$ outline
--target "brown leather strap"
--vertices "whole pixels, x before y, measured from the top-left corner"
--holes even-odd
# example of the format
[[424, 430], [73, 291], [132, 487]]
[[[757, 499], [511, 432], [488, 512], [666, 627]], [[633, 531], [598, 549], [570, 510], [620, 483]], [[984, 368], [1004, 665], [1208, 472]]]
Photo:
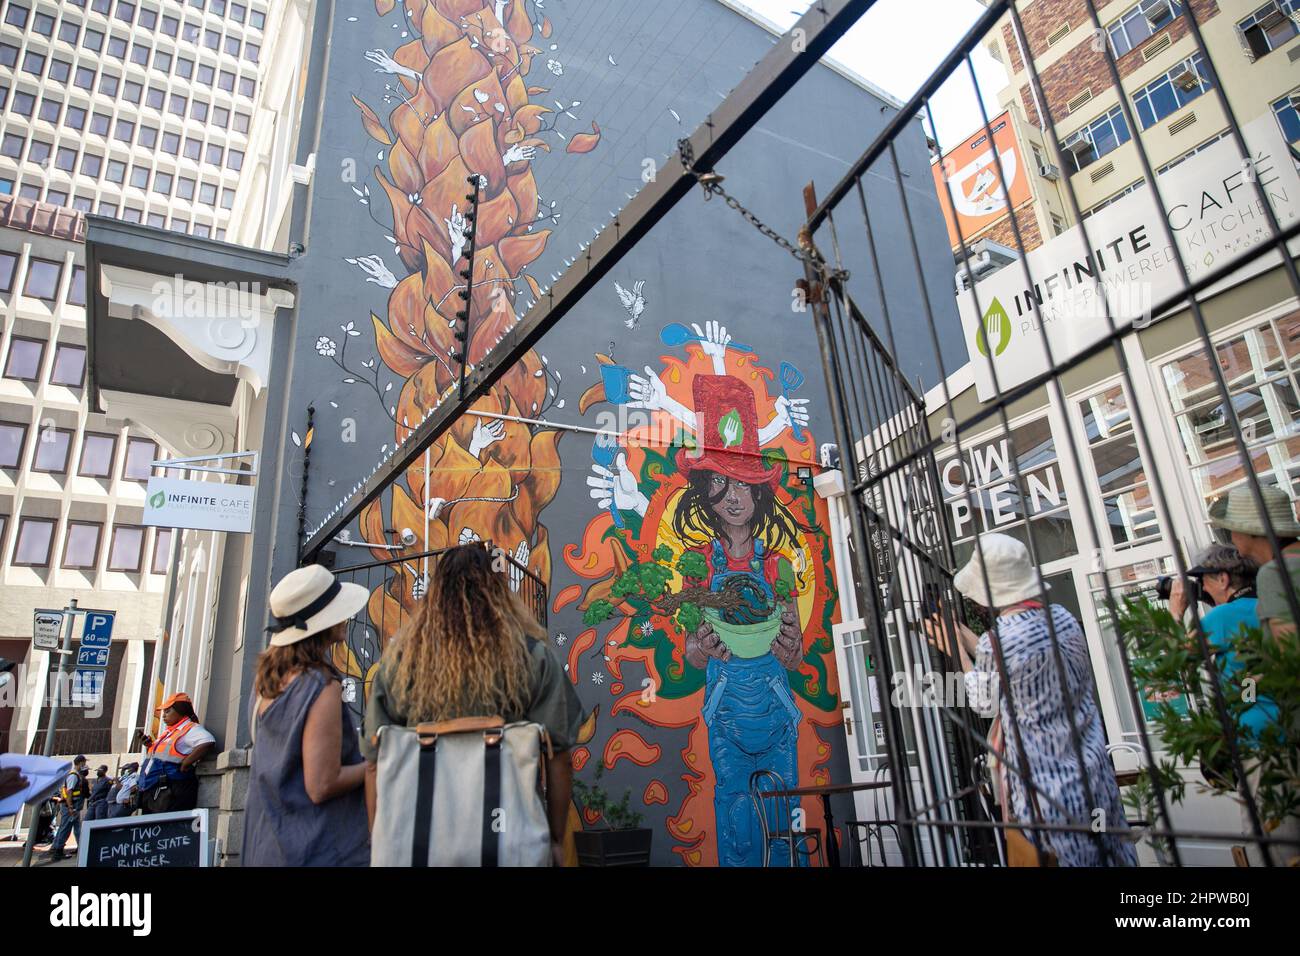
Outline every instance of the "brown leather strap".
[[417, 734], [422, 741], [435, 740], [442, 735], [449, 734], [500, 731], [504, 728], [504, 719], [499, 715], [492, 716], [464, 717], [441, 721], [420, 723], [415, 728]]

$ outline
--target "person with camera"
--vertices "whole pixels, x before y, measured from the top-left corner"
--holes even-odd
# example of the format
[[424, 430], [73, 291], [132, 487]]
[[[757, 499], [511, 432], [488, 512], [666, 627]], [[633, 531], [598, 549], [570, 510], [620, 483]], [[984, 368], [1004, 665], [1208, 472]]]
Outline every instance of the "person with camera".
[[[1173, 578], [1169, 590], [1169, 610], [1177, 620], [1183, 621], [1192, 600], [1211, 605], [1212, 609], [1200, 615], [1200, 630], [1205, 636], [1225, 688], [1239, 686], [1242, 675], [1232, 648], [1242, 628], [1260, 628], [1255, 587], [1257, 564], [1232, 545], [1216, 544], [1208, 547], [1197, 556], [1187, 575], [1193, 587], [1185, 588], [1183, 578]], [[1276, 706], [1267, 697], [1261, 697], [1244, 713], [1243, 730], [1255, 737], [1277, 716]]]
[[1256, 581], [1258, 596], [1257, 611], [1260, 625], [1266, 627], [1274, 638], [1294, 637], [1297, 629], [1286, 590], [1300, 595], [1300, 523], [1296, 517], [1295, 508], [1287, 492], [1273, 485], [1266, 485], [1259, 489], [1269, 523], [1281, 549], [1286, 566], [1280, 566], [1276, 559], [1264, 520], [1249, 487], [1238, 487], [1213, 502], [1209, 509], [1210, 525], [1230, 533], [1232, 545], [1259, 565]]

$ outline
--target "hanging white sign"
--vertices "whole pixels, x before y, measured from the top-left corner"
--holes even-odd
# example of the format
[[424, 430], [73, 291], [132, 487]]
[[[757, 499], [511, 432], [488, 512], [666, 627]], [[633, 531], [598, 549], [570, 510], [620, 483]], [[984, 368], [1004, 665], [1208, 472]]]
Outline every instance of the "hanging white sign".
[[[1142, 187], [1086, 219], [1088, 244], [1078, 224], [975, 285], [976, 296], [959, 294], [958, 304], [979, 398], [982, 402], [1040, 374], [1097, 342], [1110, 330], [1100, 292], [1103, 288], [1116, 324], [1151, 321], [1151, 308], [1183, 288], [1183, 281], [1161, 220], [1165, 219], [1193, 283], [1238, 258], [1249, 249], [1273, 239], [1263, 202], [1251, 181], [1256, 179], [1284, 231], [1300, 217], [1300, 179], [1271, 114], [1249, 124], [1242, 129], [1252, 161], [1243, 161], [1233, 137], [1226, 137], [1157, 177], [1164, 209], [1158, 209], [1153, 189]], [[1210, 290], [1240, 282], [1280, 263], [1278, 254], [1270, 251]], [[1045, 350], [1040, 326], [1045, 329], [1051, 356]]]
[[149, 479], [143, 524], [164, 527], [246, 533], [251, 532], [255, 490], [252, 486], [197, 481], [167, 477], [153, 477]]

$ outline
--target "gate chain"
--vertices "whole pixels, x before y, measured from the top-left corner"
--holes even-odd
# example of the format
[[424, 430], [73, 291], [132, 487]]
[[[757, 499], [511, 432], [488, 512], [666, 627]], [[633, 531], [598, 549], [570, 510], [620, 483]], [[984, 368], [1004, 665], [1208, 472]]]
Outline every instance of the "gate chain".
[[697, 180], [704, 191], [706, 201], [717, 195], [721, 196], [729, 207], [736, 211], [761, 234], [768, 238], [798, 261], [808, 265], [825, 280], [848, 280], [849, 274], [848, 270], [830, 268], [815, 246], [805, 226], [800, 229], [797, 247], [762, 221], [721, 186], [721, 176], [714, 172], [700, 172], [695, 168], [693, 149], [688, 139], [682, 139], [677, 143], [684, 169]]

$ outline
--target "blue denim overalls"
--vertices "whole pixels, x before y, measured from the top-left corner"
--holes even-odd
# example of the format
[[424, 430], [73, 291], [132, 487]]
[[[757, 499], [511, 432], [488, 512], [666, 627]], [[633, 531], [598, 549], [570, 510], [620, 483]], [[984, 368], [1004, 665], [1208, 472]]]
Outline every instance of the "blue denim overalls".
[[[800, 714], [789, 686], [787, 671], [770, 651], [756, 658], [720, 660], [711, 656], [706, 664], [705, 701], [702, 716], [707, 727], [711, 761], [715, 772], [715, 810], [720, 866], [759, 866], [762, 862], [762, 834], [749, 791], [749, 776], [758, 769], [777, 772], [789, 787], [797, 786], [797, 742]], [[711, 552], [711, 591], [719, 591], [728, 578], [745, 575], [771, 600], [775, 593], [763, 574], [763, 542], [755, 539], [749, 570], [729, 570], [723, 544], [714, 540]], [[787, 853], [773, 853], [773, 863], [788, 858]]]

